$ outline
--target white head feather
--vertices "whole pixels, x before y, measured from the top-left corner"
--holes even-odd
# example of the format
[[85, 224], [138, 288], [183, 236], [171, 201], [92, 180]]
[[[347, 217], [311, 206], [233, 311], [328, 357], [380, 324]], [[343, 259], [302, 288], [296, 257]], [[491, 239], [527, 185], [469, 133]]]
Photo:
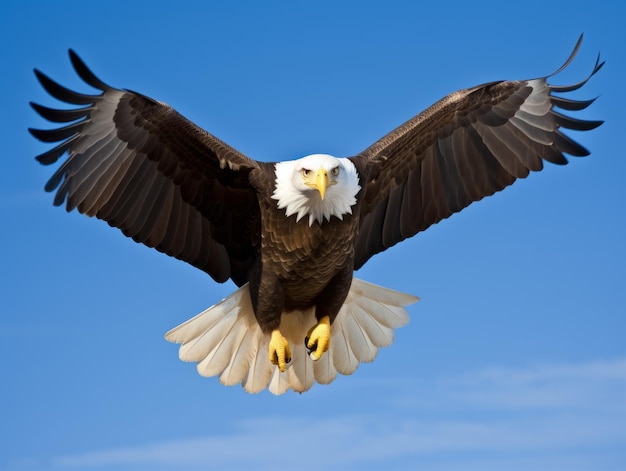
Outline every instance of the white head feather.
[[[348, 158], [338, 158], [324, 154], [314, 154], [294, 161], [275, 163], [276, 185], [272, 198], [278, 201], [278, 209], [286, 209], [286, 216], [296, 215], [297, 222], [308, 214], [310, 227], [315, 220], [321, 224], [324, 220], [329, 221], [333, 215], [342, 220], [344, 215], [352, 213], [352, 207], [356, 202], [356, 196], [360, 189], [359, 180], [356, 168]], [[324, 199], [317, 190], [305, 184], [303, 170], [309, 170], [315, 172], [320, 169], [325, 169], [331, 177], [331, 182], [327, 188]]]

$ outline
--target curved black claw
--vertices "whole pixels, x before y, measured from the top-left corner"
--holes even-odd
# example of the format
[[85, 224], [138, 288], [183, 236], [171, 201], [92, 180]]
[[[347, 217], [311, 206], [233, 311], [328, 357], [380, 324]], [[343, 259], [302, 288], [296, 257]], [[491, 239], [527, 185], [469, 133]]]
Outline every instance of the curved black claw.
[[306, 336], [304, 341], [306, 352], [307, 350], [307, 355], [311, 355], [310, 354], [317, 349], [317, 343], [314, 344], [311, 348], [308, 346], [309, 342], [309, 338], [310, 337]]

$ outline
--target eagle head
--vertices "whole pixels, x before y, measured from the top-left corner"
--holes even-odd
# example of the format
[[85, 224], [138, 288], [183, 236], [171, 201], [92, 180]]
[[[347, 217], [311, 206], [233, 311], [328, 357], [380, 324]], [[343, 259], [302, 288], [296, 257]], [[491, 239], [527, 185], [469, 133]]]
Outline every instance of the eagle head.
[[277, 201], [278, 209], [285, 209], [287, 218], [295, 213], [297, 221], [308, 215], [309, 227], [316, 221], [321, 224], [325, 220], [329, 221], [334, 216], [343, 220], [343, 215], [352, 213], [352, 208], [356, 203], [356, 196], [360, 189], [358, 173], [353, 163], [348, 158], [338, 158], [324, 154], [313, 154], [294, 161], [282, 162], [275, 164], [275, 188], [272, 198]]

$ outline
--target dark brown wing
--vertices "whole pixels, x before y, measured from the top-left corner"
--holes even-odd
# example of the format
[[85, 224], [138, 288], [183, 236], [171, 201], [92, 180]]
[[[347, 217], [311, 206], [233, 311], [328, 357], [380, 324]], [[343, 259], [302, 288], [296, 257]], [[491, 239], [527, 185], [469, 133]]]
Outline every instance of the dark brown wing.
[[[550, 76], [532, 80], [495, 82], [452, 93], [390, 133], [352, 159], [368, 169], [360, 211], [361, 225], [356, 244], [355, 269], [359, 268], [372, 256], [448, 217], [472, 203], [501, 190], [515, 181], [543, 168], [542, 159], [557, 164], [567, 164], [563, 152], [575, 156], [587, 156], [588, 151], [562, 133], [560, 129], [589, 130], [601, 125], [602, 121], [584, 121], [566, 116], [556, 111], [556, 107], [571, 111], [583, 110], [595, 100], [580, 101], [554, 96], [552, 92], [568, 92], [582, 87], [602, 66], [598, 58], [592, 72], [585, 80], [570, 86], [552, 86], [546, 82]], [[575, 57], [583, 36], [564, 65], [552, 75], [562, 71]]]
[[68, 156], [46, 185], [46, 192], [58, 189], [54, 201], [55, 206], [66, 202], [66, 208], [103, 219], [136, 241], [196, 266], [221, 283], [231, 277], [239, 286], [247, 281], [247, 272], [255, 257], [253, 239], [258, 212], [257, 196], [249, 181], [249, 174], [261, 168], [258, 164], [195, 125], [166, 105], [134, 92], [112, 88], [98, 79], [74, 52], [70, 50], [70, 59], [79, 76], [87, 83], [102, 92], [98, 95], [85, 95], [66, 89], [35, 69], [37, 77], [42, 85], [53, 97], [73, 105], [85, 105], [76, 109], [58, 110], [32, 104], [33, 108], [44, 118], [56, 123], [71, 123], [57, 129], [45, 130], [29, 129], [34, 136], [44, 142], [61, 142], [56, 147], [38, 156], [37, 160], [46, 165], [54, 163], [67, 152]]

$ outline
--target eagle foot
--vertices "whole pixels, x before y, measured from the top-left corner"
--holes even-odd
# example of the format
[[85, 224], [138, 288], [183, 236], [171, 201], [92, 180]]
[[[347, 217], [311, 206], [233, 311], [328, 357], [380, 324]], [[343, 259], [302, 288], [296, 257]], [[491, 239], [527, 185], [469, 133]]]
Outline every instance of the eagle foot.
[[269, 346], [269, 359], [272, 364], [277, 365], [281, 372], [285, 372], [288, 364], [291, 360], [291, 354], [288, 340], [283, 336], [279, 329], [272, 330]]
[[328, 351], [330, 344], [330, 320], [329, 316], [325, 316], [319, 320], [317, 324], [310, 329], [305, 339], [305, 346], [311, 359], [315, 361], [320, 359], [324, 352]]

